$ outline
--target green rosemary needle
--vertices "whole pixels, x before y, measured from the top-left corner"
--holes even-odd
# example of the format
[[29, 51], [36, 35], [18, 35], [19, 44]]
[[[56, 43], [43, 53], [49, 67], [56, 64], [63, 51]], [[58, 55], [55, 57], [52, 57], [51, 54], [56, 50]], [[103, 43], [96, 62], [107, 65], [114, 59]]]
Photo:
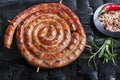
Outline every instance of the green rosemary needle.
[[115, 64], [115, 58], [116, 54], [114, 54], [113, 49], [113, 44], [115, 40], [112, 38], [106, 38], [106, 39], [102, 45], [103, 46], [99, 47], [93, 42], [95, 41], [92, 41], [93, 46], [98, 50], [95, 52], [93, 52], [93, 48], [90, 48], [90, 50], [91, 56], [90, 56], [88, 61], [88, 65], [90, 65], [90, 61], [93, 60], [93, 63], [96, 70], [97, 68], [95, 60], [96, 56], [99, 58], [103, 58], [103, 63], [106, 63], [110, 60], [112, 60], [113, 64]]

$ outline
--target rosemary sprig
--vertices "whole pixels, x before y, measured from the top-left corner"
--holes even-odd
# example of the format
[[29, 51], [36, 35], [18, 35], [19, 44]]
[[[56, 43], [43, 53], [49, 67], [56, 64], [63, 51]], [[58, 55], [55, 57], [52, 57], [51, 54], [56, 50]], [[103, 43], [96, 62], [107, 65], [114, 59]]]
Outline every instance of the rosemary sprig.
[[113, 43], [117, 40], [115, 40], [112, 38], [106, 38], [106, 40], [104, 42], [101, 47], [98, 47], [94, 42], [94, 41], [91, 42], [93, 45], [97, 50], [96, 52], [93, 52], [93, 48], [90, 48], [90, 50], [91, 56], [90, 56], [88, 61], [88, 65], [90, 65], [90, 61], [92, 60], [95, 68], [96, 70], [97, 68], [95, 60], [96, 57], [101, 58], [103, 58], [103, 63], [106, 63], [110, 60], [112, 60], [113, 64], [115, 64], [115, 58], [116, 54], [114, 54], [113, 49]]

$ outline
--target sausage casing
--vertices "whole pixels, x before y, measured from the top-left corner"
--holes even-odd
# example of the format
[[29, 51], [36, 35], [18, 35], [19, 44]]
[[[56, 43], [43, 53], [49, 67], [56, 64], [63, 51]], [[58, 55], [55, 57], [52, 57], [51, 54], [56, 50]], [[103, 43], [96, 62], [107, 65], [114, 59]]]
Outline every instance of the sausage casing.
[[18, 46], [19, 50], [20, 48], [21, 53], [29, 63], [37, 67], [44, 68], [57, 68], [65, 66], [69, 64], [78, 58], [84, 49], [84, 48], [86, 44], [86, 36], [82, 26], [77, 16], [68, 8], [62, 4], [54, 3], [48, 3], [44, 4], [41, 4], [33, 6], [23, 11], [14, 18], [9, 24], [4, 36], [4, 43], [7, 48], [11, 48], [10, 47], [12, 43], [12, 39], [15, 31], [16, 29], [16, 38]]

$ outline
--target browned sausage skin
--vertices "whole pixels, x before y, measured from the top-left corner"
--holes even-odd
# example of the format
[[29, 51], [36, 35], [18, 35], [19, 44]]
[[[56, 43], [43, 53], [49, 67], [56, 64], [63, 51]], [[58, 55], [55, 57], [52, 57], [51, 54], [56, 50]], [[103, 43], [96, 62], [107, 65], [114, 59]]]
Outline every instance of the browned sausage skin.
[[4, 36], [4, 43], [7, 48], [11, 48], [10, 47], [12, 43], [12, 39], [15, 31], [16, 30], [16, 37], [19, 50], [20, 48], [21, 53], [29, 63], [37, 67], [44, 68], [58, 68], [67, 65], [77, 59], [84, 49], [84, 48], [86, 44], [86, 36], [81, 24], [77, 16], [68, 8], [62, 4], [54, 3], [47, 3], [45, 4], [40, 4], [29, 8], [25, 10], [19, 14], [12, 20], [7, 29]]

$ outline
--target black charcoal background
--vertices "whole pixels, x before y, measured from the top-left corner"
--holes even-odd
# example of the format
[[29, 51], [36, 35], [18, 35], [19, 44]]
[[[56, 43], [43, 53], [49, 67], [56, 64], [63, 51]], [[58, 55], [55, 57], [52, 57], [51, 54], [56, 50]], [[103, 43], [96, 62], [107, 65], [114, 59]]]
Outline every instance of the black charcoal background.
[[[89, 50], [90, 49], [86, 48], [80, 57], [75, 61], [69, 65], [63, 68], [56, 69], [52, 70], [40, 70], [40, 72], [38, 73], [36, 73], [36, 68], [28, 64], [24, 58], [21, 55], [17, 47], [16, 42], [15, 36], [14, 35], [13, 43], [10, 50], [5, 48], [3, 44], [3, 39], [4, 33], [6, 29], [8, 24], [8, 20], [10, 20], [14, 18], [18, 13], [31, 6], [36, 4], [52, 2], [59, 2], [59, 0], [0, 0], [0, 80], [120, 80], [120, 45], [118, 42], [118, 47], [113, 51], [117, 54], [118, 54], [115, 61], [116, 61], [116, 65], [113, 65], [112, 62], [106, 63], [107, 64], [102, 64], [102, 60], [100, 60], [96, 59], [97, 67], [99, 69], [95, 70], [93, 65], [92, 64], [89, 68], [88, 65], [88, 59], [85, 58], [85, 57], [90, 55]], [[79, 18], [83, 26], [87, 36], [87, 43], [90, 44], [89, 37], [98, 38], [103, 38], [107, 37], [99, 32], [95, 27], [92, 20], [95, 10], [101, 5], [105, 3], [119, 3], [120, 5], [120, 0], [63, 0], [63, 4], [67, 6], [73, 11], [74, 11]], [[119, 40], [120, 40], [120, 39], [116, 39]]]

